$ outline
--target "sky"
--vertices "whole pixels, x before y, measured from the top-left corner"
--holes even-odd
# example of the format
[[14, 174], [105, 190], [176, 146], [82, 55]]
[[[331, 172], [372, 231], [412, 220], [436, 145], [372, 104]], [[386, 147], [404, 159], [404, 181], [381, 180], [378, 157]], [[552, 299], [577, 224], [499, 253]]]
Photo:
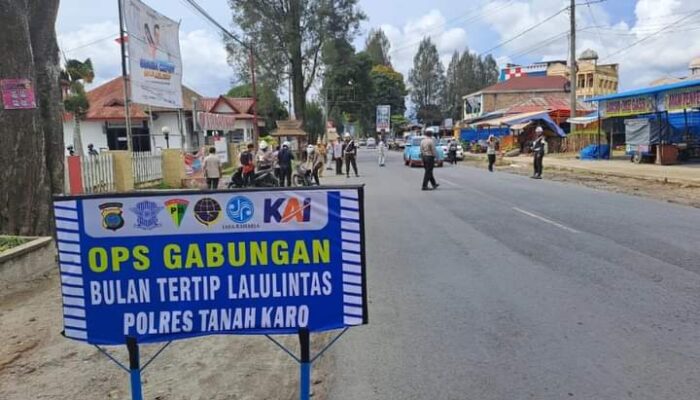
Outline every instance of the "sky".
[[[453, 52], [468, 49], [476, 54], [492, 53], [501, 66], [510, 63], [525, 64], [538, 61], [567, 59], [569, 15], [565, 8], [570, 0], [471, 0], [460, 2], [452, 0], [360, 0], [360, 6], [367, 16], [355, 41], [355, 47], [362, 50], [367, 32], [372, 28], [381, 27], [390, 39], [392, 65], [407, 77], [420, 40], [427, 35], [432, 38], [446, 67]], [[700, 0], [577, 0], [577, 54], [590, 47], [600, 55], [600, 63], [620, 63], [621, 90], [644, 87], [657, 78], [668, 76], [686, 76], [689, 62], [700, 55], [700, 40], [694, 40], [700, 30]], [[112, 40], [118, 36], [117, 2], [81, 0], [61, 0], [57, 25], [59, 45], [68, 58], [91, 58], [97, 72], [93, 87], [121, 74], [119, 46]], [[183, 83], [204, 95], [215, 96], [226, 92], [235, 81], [236, 72], [228, 63], [220, 34], [185, 4], [184, 0], [144, 0], [147, 4], [172, 19], [181, 21], [180, 41], [184, 75]], [[227, 0], [200, 0], [199, 4], [225, 26], [230, 26], [231, 14]]]

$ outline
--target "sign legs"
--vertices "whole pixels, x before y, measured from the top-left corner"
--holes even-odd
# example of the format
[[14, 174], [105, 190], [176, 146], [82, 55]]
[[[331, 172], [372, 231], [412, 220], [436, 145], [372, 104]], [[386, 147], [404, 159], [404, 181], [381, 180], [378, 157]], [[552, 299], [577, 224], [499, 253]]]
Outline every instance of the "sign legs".
[[132, 396], [132, 400], [143, 400], [142, 390], [141, 375], [139, 348], [136, 338], [128, 337], [126, 343], [129, 355], [129, 370]]
[[308, 329], [301, 329], [299, 332], [300, 349], [301, 353], [300, 362], [300, 400], [309, 400], [311, 393], [311, 378], [312, 362], [310, 354], [310, 334]]

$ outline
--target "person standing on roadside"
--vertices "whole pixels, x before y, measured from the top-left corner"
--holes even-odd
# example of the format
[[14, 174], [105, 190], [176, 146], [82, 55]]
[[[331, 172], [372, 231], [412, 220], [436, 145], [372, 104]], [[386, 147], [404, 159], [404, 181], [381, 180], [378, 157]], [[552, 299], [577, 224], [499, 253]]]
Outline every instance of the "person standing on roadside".
[[534, 173], [531, 178], [536, 179], [542, 179], [543, 165], [543, 159], [547, 151], [547, 144], [542, 127], [537, 126], [536, 130], [537, 138], [532, 144]]
[[380, 167], [384, 167], [385, 166], [386, 154], [387, 148], [385, 142], [380, 137], [380, 139], [379, 143], [377, 147], [378, 155], [378, 162]]
[[330, 161], [334, 161], [333, 150], [333, 145], [332, 141], [328, 141], [327, 145], [326, 146], [326, 158], [325, 162], [327, 166], [326, 170], [333, 170], [332, 163], [328, 162], [329, 157]]
[[354, 141], [349, 133], [345, 133], [344, 136], [345, 142], [343, 146], [343, 155], [345, 159], [346, 175], [348, 179], [350, 176], [350, 166], [352, 166], [354, 172], [356, 177], [359, 177], [356, 161], [357, 148]]
[[320, 186], [319, 172], [323, 167], [323, 163], [321, 155], [318, 152], [317, 147], [310, 144], [307, 146], [305, 168], [307, 172], [314, 180], [316, 184]]
[[254, 158], [254, 146], [252, 143], [247, 145], [247, 150], [241, 153], [239, 160], [241, 165], [242, 171], [242, 175], [244, 182], [245, 186], [250, 185], [255, 169]]
[[[426, 131], [425, 135], [420, 144], [420, 151], [424, 169], [424, 175], [422, 185], [422, 190], [432, 190], [436, 189], [440, 186], [435, 180], [433, 173], [437, 151], [435, 143], [432, 137], [432, 131]], [[428, 183], [432, 184], [432, 188], [428, 187]]]
[[319, 139], [317, 143], [316, 150], [316, 152], [319, 156], [319, 160], [321, 164], [318, 174], [319, 174], [319, 177], [323, 177], [323, 173], [325, 168], [325, 166], [327, 163], [327, 159], [326, 146], [324, 142]]
[[278, 154], [278, 163], [280, 170], [280, 183], [281, 187], [292, 187], [292, 161], [294, 160], [294, 156], [292, 152], [289, 148], [290, 146], [289, 142], [284, 142], [281, 149]]
[[219, 181], [222, 175], [221, 163], [218, 156], [216, 154], [216, 150], [213, 146], [209, 150], [209, 155], [204, 159], [204, 163], [203, 167], [208, 189], [210, 190], [214, 190], [218, 189]]
[[457, 165], [457, 151], [458, 149], [456, 140], [452, 140], [449, 142], [448, 149], [450, 163], [453, 165]]
[[493, 167], [496, 161], [498, 146], [499, 141], [494, 135], [490, 135], [487, 140], [487, 146], [488, 168], [489, 172], [493, 172]]
[[334, 161], [336, 165], [336, 175], [343, 175], [342, 169], [343, 165], [343, 145], [339, 139], [335, 139], [333, 144], [332, 155]]

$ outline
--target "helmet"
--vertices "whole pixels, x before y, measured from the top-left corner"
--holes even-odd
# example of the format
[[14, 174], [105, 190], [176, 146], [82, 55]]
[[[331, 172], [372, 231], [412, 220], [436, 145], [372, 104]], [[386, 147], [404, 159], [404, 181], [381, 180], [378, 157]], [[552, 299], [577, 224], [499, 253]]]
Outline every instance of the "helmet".
[[284, 143], [283, 141], [282, 147], [288, 147], [288, 148], [290, 147], [290, 143], [289, 141], [285, 141]]
[[535, 132], [539, 134], [543, 133], [543, 128], [539, 126], [538, 126], [535, 131]]
[[268, 143], [265, 141], [261, 141], [259, 144], [259, 148], [264, 151], [267, 150], [268, 146]]
[[346, 140], [347, 139], [351, 138], [351, 135], [350, 134], [346, 132], [343, 136]]
[[315, 146], [310, 144], [309, 144], [306, 149], [306, 151], [308, 154], [312, 154], [315, 150]]

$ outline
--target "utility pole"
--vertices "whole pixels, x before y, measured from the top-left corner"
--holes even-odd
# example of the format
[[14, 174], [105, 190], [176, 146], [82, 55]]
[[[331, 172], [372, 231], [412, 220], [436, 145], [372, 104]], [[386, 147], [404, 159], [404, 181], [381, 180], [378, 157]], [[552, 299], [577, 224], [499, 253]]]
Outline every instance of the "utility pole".
[[[118, 8], [120, 27], [120, 42], [121, 58], [122, 74], [124, 90], [125, 125], [127, 141], [127, 150], [131, 152], [132, 150], [132, 140], [131, 121], [130, 110], [129, 79], [127, 68], [127, 61], [125, 40], [127, 40], [125, 33], [122, 0], [118, 0]], [[130, 36], [128, 40], [133, 40]]]
[[[570, 91], [570, 98], [571, 106], [570, 104], [571, 113], [570, 118], [576, 117], [577, 101], [576, 93], [577, 89], [577, 77], [576, 54], [576, 0], [571, 0], [570, 11]], [[570, 131], [574, 132], [574, 124], [570, 124]]]
[[251, 40], [249, 51], [250, 62], [252, 91], [253, 103], [252, 105], [253, 109], [253, 142], [257, 149], [259, 138], [258, 116], [257, 107], [257, 93], [256, 78], [255, 63], [254, 46]]

